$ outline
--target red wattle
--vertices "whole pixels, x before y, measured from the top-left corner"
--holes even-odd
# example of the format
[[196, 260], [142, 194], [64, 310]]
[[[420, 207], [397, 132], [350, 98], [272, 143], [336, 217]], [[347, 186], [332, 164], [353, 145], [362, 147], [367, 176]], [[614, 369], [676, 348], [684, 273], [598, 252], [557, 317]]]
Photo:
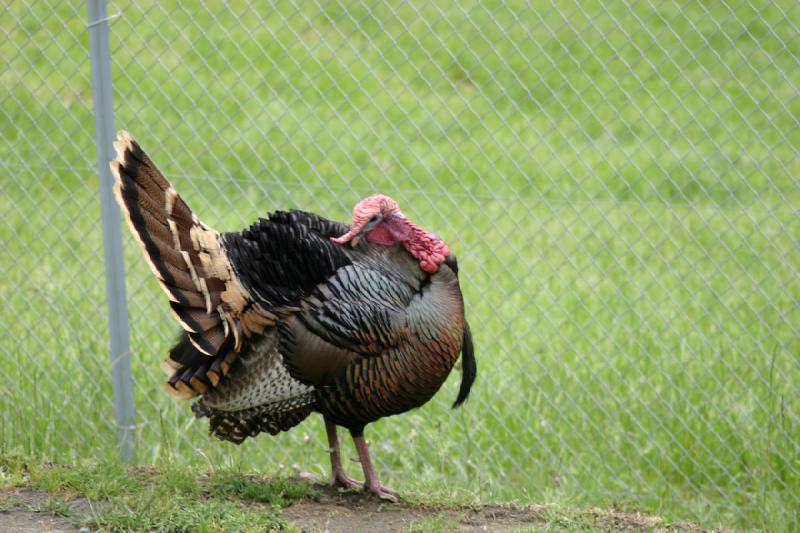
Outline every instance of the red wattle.
[[401, 215], [391, 218], [380, 224], [367, 234], [366, 238], [369, 242], [389, 246], [401, 242], [406, 250], [420, 262], [420, 268], [424, 271], [430, 273], [436, 273], [450, 253], [449, 249], [445, 243], [417, 226]]

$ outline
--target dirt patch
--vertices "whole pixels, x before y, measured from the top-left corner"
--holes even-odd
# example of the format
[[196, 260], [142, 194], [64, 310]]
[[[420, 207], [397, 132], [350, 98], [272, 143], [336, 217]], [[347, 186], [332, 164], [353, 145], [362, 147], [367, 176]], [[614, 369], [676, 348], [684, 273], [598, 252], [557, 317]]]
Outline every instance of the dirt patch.
[[[508, 505], [492, 505], [458, 508], [417, 505], [405, 503], [391, 504], [357, 492], [339, 490], [320, 484], [315, 486], [315, 496], [295, 502], [281, 511], [285, 518], [305, 533], [344, 533], [368, 531], [423, 533], [456, 532], [469, 533], [474, 532], [559, 531], [619, 531], [630, 532], [677, 531], [698, 532], [704, 530], [691, 523], [667, 524], [657, 517], [613, 510], [587, 510], [564, 515], [540, 506], [517, 507]], [[91, 503], [83, 499], [65, 501], [44, 492], [16, 490], [0, 493], [0, 531], [9, 533], [58, 532], [70, 533], [89, 532], [90, 528], [79, 526], [91, 517]], [[264, 504], [251, 502], [255, 507]]]
[[66, 501], [53, 497], [47, 493], [20, 490], [0, 493], [0, 531], [12, 533], [58, 533], [89, 532], [86, 528], [81, 529], [71, 517], [76, 516], [89, 516], [90, 512], [88, 502], [81, 499]]
[[614, 510], [590, 510], [573, 513], [568, 516], [554, 512], [542, 506], [519, 507], [508, 505], [491, 505], [457, 508], [415, 505], [403, 503], [391, 504], [353, 491], [340, 491], [325, 485], [314, 485], [318, 495], [312, 499], [298, 501], [283, 510], [283, 515], [303, 531], [309, 533], [337, 533], [369, 531], [402, 532], [448, 532], [455, 531], [463, 533], [481, 532], [554, 531], [562, 530], [646, 532], [659, 531], [675, 531], [698, 532], [704, 530], [691, 523], [667, 524], [657, 517], [634, 513], [626, 513]]
[[457, 531], [461, 532], [512, 531], [531, 528], [545, 523], [540, 510], [536, 508], [518, 509], [490, 506], [474, 509], [468, 508], [460, 509], [429, 507], [400, 503], [396, 504], [386, 503], [375, 498], [354, 492], [341, 492], [326, 486], [317, 486], [318, 496], [311, 500], [301, 500], [283, 510], [283, 515], [305, 532], [347, 533], [357, 531], [407, 532], [412, 531]]

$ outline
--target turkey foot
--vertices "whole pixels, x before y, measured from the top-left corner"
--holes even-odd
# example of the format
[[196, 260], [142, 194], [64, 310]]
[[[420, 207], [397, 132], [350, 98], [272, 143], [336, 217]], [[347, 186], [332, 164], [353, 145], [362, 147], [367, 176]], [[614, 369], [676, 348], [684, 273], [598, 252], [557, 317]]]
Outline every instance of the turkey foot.
[[348, 489], [360, 490], [364, 488], [364, 484], [361, 482], [351, 478], [342, 470], [338, 471], [340, 472], [335, 472], [332, 477], [331, 484], [334, 487], [338, 487]]
[[354, 489], [361, 490], [364, 486], [362, 483], [349, 477], [344, 470], [341, 463], [341, 457], [336, 427], [334, 423], [326, 419], [325, 423], [328, 440], [332, 471], [331, 485], [335, 487], [341, 487], [347, 489]]
[[353, 440], [356, 447], [365, 477], [364, 489], [368, 492], [380, 498], [395, 503], [399, 501], [396, 492], [383, 486], [379, 481], [371, 459], [367, 444], [362, 434], [360, 435], [353, 435]]
[[398, 499], [397, 492], [393, 490], [386, 487], [379, 483], [375, 486], [370, 486], [364, 485], [366, 491], [380, 498], [381, 499], [389, 501], [393, 503], [397, 503]]

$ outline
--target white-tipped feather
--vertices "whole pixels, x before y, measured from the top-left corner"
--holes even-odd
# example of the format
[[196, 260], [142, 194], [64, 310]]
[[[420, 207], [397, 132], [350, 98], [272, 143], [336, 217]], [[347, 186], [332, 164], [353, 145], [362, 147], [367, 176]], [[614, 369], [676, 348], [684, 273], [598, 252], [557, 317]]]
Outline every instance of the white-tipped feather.
[[196, 271], [190, 257], [189, 253], [185, 251], [179, 251], [182, 257], [191, 276], [193, 282], [198, 290], [200, 290], [200, 280], [197, 275]]
[[167, 222], [173, 237], [173, 245], [175, 250], [181, 250], [180, 238], [178, 230], [177, 225], [173, 219], [167, 219]]
[[218, 305], [216, 310], [222, 320], [224, 335], [226, 337], [230, 334], [230, 329], [228, 323], [228, 318], [223, 305]]
[[167, 215], [171, 215], [176, 201], [178, 197], [177, 191], [171, 186], [167, 190], [165, 194], [165, 210]]
[[212, 312], [212, 305], [210, 293], [209, 293], [206, 282], [204, 278], [200, 278], [199, 282], [200, 286], [200, 293], [204, 296], [206, 305], [206, 312], [211, 315]]
[[216, 355], [210, 353], [198, 344], [192, 335], [189, 335], [189, 339], [192, 345], [199, 351], [205, 355], [209, 356]]
[[178, 321], [181, 326], [185, 331], [195, 333], [199, 333], [187, 323], [183, 319], [171, 305], [170, 307], [170, 311], [174, 318]]

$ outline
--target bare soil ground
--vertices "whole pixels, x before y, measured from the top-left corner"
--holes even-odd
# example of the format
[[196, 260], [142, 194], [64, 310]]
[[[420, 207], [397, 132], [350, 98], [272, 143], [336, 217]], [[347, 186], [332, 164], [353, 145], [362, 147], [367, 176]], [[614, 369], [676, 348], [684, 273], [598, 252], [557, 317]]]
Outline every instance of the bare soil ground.
[[90, 516], [90, 510], [88, 502], [82, 499], [74, 500], [65, 503], [61, 500], [56, 499], [47, 493], [22, 490], [15, 490], [2, 492], [2, 510], [0, 510], [0, 531], [12, 533], [69, 532], [88, 531], [88, 528], [81, 528], [78, 524], [81, 518]]
[[[341, 492], [324, 485], [318, 485], [315, 498], [299, 500], [282, 510], [285, 518], [304, 532], [312, 533], [388, 532], [462, 532], [573, 531], [622, 531], [626, 532], [681, 531], [698, 532], [703, 530], [691, 523], [667, 524], [657, 517], [611, 510], [588, 510], [565, 517], [539, 506], [520, 507], [496, 505], [466, 508], [452, 508], [432, 507], [403, 503], [391, 504], [354, 492]], [[0, 531], [9, 533], [58, 532], [90, 532], [92, 528], [80, 525], [91, 518], [91, 503], [83, 498], [65, 502], [44, 492], [24, 490], [3, 491], [0, 513]]]
[[666, 524], [658, 517], [613, 511], [589, 510], [569, 517], [559, 516], [541, 506], [518, 507], [510, 505], [489, 505], [461, 508], [425, 506], [402, 503], [390, 504], [353, 492], [341, 492], [326, 486], [318, 486], [319, 496], [313, 500], [301, 500], [283, 510], [284, 517], [304, 531], [337, 533], [371, 531], [400, 532], [451, 531], [466, 532], [505, 532], [553, 530], [610, 531], [703, 531], [693, 523]]

